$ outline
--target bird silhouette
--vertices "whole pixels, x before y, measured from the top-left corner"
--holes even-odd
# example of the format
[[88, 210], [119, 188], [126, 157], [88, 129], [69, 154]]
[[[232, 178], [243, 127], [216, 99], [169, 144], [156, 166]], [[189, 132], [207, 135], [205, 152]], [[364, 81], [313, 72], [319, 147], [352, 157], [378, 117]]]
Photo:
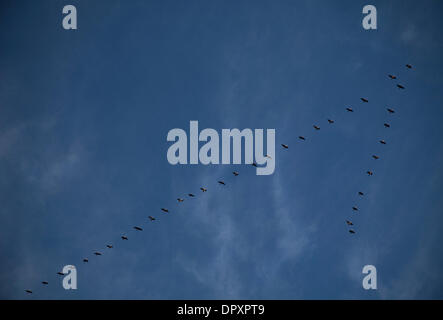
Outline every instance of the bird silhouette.
[[143, 231], [143, 229], [141, 227], [135, 226], [133, 228], [138, 231]]
[[413, 67], [409, 64], [406, 64], [406, 66], [409, 70], [410, 69]]
[[49, 283], [46, 281], [45, 281], [40, 282], [44, 285], [48, 285]]
[[386, 123], [384, 123], [384, 127], [389, 128], [390, 128], [390, 124]]
[[368, 99], [363, 98], [359, 98], [365, 103], [368, 103], [369, 102]]
[[121, 236], [121, 239], [124, 240], [128, 240], [128, 237], [124, 236]]
[[203, 192], [206, 192], [207, 190], [207, 189], [202, 187], [199, 189]]
[[313, 128], [316, 130], [320, 130], [320, 127], [316, 126], [318, 125], [313, 125]]
[[157, 219], [151, 216], [147, 217], [151, 220], [149, 221], [154, 221]]
[[305, 140], [307, 139], [303, 136], [299, 136], [299, 139], [304, 141]]
[[374, 172], [370, 171], [365, 172], [370, 176], [374, 175], [373, 174], [373, 173]]
[[395, 111], [393, 109], [389, 108], [387, 108], [387, 111], [390, 113], [395, 113]]
[[354, 225], [353, 224], [351, 221], [347, 220], [346, 219], [346, 224], [350, 226]]
[[380, 159], [378, 158], [380, 157], [376, 155], [372, 155], [372, 157], [376, 160]]
[[221, 181], [218, 181], [218, 183], [222, 185], [226, 185], [225, 182]]
[[361, 196], [365, 195], [364, 194], [364, 193], [360, 191], [357, 193]]
[[349, 107], [348, 107], [345, 109], [349, 112], [353, 112], [353, 109]]
[[238, 176], [239, 174], [239, 173], [235, 171], [233, 172], [232, 172], [234, 176]]
[[384, 145], [386, 145], [387, 144], [385, 140], [380, 140], [379, 142]]
[[286, 149], [290, 148], [287, 146], [289, 145], [284, 144], [281, 144], [282, 147]]
[[162, 211], [166, 213], [170, 212], [169, 211], [169, 210], [165, 208], [161, 208]]
[[397, 77], [393, 75], [390, 74], [388, 75], [390, 79], [396, 79]]
[[397, 84], [397, 87], [400, 89], [405, 89], [405, 87], [403, 85]]
[[333, 124], [334, 122], [334, 120], [328, 119], [327, 118], [328, 123]]
[[106, 245], [107, 248], [112, 249], [113, 247], [113, 245], [108, 245], [110, 244]]

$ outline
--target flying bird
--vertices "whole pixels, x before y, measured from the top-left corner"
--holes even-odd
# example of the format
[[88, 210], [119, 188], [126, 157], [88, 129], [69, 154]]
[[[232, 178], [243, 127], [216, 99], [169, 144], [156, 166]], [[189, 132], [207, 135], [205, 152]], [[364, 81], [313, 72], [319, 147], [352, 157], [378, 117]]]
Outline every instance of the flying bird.
[[138, 231], [143, 231], [143, 229], [141, 227], [135, 226], [133, 228]]
[[157, 220], [153, 217], [151, 216], [147, 217], [151, 220], [149, 221], [154, 221]]
[[235, 171], [233, 172], [232, 172], [234, 176], [238, 176], [239, 174], [239, 173]]
[[410, 69], [413, 67], [409, 64], [406, 64], [406, 66], [409, 70]]
[[181, 198], [177, 198], [178, 203], [179, 202], [183, 202], [185, 200]]
[[101, 253], [97, 251], [98, 252], [94, 252], [94, 255], [99, 256], [100, 256], [103, 254]]
[[28, 290], [25, 290], [26, 293], [31, 294], [32, 294], [32, 291], [27, 289]]
[[44, 285], [48, 285], [48, 283], [49, 282], [45, 281], [40, 282]]
[[347, 220], [346, 219], [346, 224], [350, 226], [354, 225], [353, 224], [351, 221]]
[[390, 128], [390, 124], [386, 123], [384, 123], [384, 127], [389, 128]]
[[367, 171], [367, 174], [370, 176], [374, 175], [373, 174], [373, 172], [371, 171]]
[[121, 236], [121, 239], [123, 240], [127, 240], [129, 239], [125, 236]]
[[384, 145], [386, 145], [386, 141], [384, 140], [380, 140], [379, 142]]
[[362, 98], [361, 99], [362, 101], [366, 103], [370, 102], [367, 100], [369, 99]]
[[57, 272], [58, 275], [63, 275], [64, 277], [65, 274], [61, 272]]
[[388, 75], [390, 79], [394, 79], [398, 78], [394, 75], [388, 74], [390, 75]]
[[288, 149], [289, 148], [288, 145], [282, 144], [281, 144], [283, 148]]
[[328, 119], [327, 118], [328, 123], [333, 124], [334, 122], [334, 120]]
[[364, 193], [360, 191], [357, 193], [361, 196], [365, 195], [364, 194]]
[[84, 258], [83, 261], [85, 263], [89, 262], [90, 261], [86, 258]]
[[349, 112], [353, 112], [353, 109], [349, 107], [348, 107], [345, 109]]
[[299, 139], [301, 140], [305, 140], [307, 139], [303, 136], [299, 136]]
[[358, 208], [354, 206], [351, 208], [355, 211], [358, 211]]
[[380, 159], [378, 158], [380, 157], [376, 155], [372, 155], [372, 157], [376, 160]]
[[320, 130], [320, 127], [316, 126], [318, 125], [313, 125], [313, 128], [316, 130]]
[[218, 183], [222, 185], [226, 185], [225, 182], [221, 181], [218, 181]]
[[351, 229], [348, 231], [352, 234], [355, 234], [355, 231]]
[[387, 108], [387, 111], [390, 113], [395, 113], [395, 111], [393, 109]]
[[107, 248], [112, 249], [113, 247], [113, 245], [106, 245]]
[[207, 190], [207, 189], [202, 187], [199, 189], [203, 192], [206, 192]]
[[191, 197], [195, 197], [195, 195], [191, 193], [189, 193], [188, 196]]
[[169, 210], [165, 208], [161, 208], [162, 211], [166, 213], [170, 212], [169, 211]]
[[397, 84], [397, 87], [401, 89], [405, 89], [405, 87], [399, 84]]

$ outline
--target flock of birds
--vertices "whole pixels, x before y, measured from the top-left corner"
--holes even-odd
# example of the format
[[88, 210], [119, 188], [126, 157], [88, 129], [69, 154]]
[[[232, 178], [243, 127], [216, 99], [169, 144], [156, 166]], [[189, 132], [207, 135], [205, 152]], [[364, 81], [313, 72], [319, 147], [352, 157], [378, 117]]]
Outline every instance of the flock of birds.
[[[356, 232], [353, 227], [354, 223], [350, 220], [345, 220], [346, 225], [348, 226], [348, 230], [350, 234], [355, 234]], [[386, 108], [388, 114], [394, 114], [395, 110], [390, 107]], [[133, 229], [140, 232], [143, 231], [143, 228], [139, 226], [134, 226]], [[397, 83], [396, 87], [402, 91], [406, 88], [402, 85]], [[226, 182], [222, 180], [218, 180], [217, 183], [222, 186], [226, 186]], [[148, 216], [149, 222], [154, 222], [157, 218], [153, 216]], [[129, 241], [128, 237], [125, 235], [121, 235], [121, 241]], [[169, 209], [165, 208], [159, 208], [165, 214], [170, 213]], [[365, 172], [368, 176], [372, 176], [374, 173], [371, 169]], [[200, 190], [203, 194], [209, 190], [207, 188], [202, 186]], [[95, 251], [92, 253], [96, 256], [101, 256], [103, 253], [99, 251]], [[380, 159], [379, 155], [372, 154], [372, 157], [375, 161]], [[390, 74], [387, 76], [392, 80], [396, 80], [397, 76]], [[192, 193], [188, 193], [187, 195], [190, 199], [196, 197], [196, 195]], [[183, 198], [177, 198], [177, 202], [180, 204], [186, 200]], [[49, 285], [49, 281], [41, 281], [41, 285], [45, 286]], [[368, 98], [360, 98], [363, 103], [369, 103]], [[106, 249], [113, 249], [113, 244], [106, 244]], [[346, 107], [346, 112], [354, 112], [354, 110], [350, 107]], [[305, 136], [298, 136], [299, 140], [303, 141], [307, 140]], [[327, 119], [328, 123], [331, 125], [336, 122], [332, 119]], [[232, 174], [236, 177], [239, 176], [239, 172], [233, 170]], [[285, 144], [281, 144], [283, 149], [289, 149], [289, 145]], [[358, 206], [352, 206], [352, 211], [359, 211]], [[386, 122], [383, 124], [385, 128], [389, 128], [392, 126]], [[314, 130], [318, 131], [321, 128], [317, 125], [313, 125]], [[385, 145], [388, 143], [383, 139], [378, 141], [383, 145]], [[24, 291], [29, 294], [33, 294], [33, 290], [27, 289]], [[362, 191], [358, 191], [358, 195], [362, 197], [365, 195]], [[89, 263], [89, 259], [85, 257], [82, 261], [85, 263]], [[406, 64], [406, 69], [412, 69], [412, 66], [410, 64]], [[64, 272], [57, 272], [57, 274], [61, 276], [65, 276]], [[254, 161], [251, 166], [257, 167], [258, 166]], [[270, 157], [268, 154], [266, 157]]]

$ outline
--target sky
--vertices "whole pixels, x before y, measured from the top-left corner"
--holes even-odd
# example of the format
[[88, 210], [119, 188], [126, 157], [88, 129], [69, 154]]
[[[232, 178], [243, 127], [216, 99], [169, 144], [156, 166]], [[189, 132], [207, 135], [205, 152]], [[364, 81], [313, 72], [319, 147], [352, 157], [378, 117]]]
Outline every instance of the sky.
[[[38, 1], [8, 0], [0, 4], [0, 299], [443, 299], [442, 213], [443, 161], [443, 89], [443, 40], [441, 36], [443, 5], [440, 1], [278, 0], [103, 1]], [[166, 156], [170, 143], [166, 139], [169, 130], [179, 127], [189, 133], [189, 121], [198, 120], [200, 129], [251, 128], [276, 129], [275, 173], [258, 177], [251, 165], [170, 165]], [[65, 290], [58, 272], [67, 264], [77, 268], [78, 290]], [[362, 29], [362, 9], [367, 3], [377, 7], [377, 30]], [[64, 30], [62, 8], [69, 3], [76, 6], [78, 30]], [[363, 290], [363, 266], [374, 265], [377, 269], [377, 290]], [[346, 219], [352, 220], [356, 234], [349, 234]], [[143, 227], [142, 233], [131, 229], [136, 225]], [[92, 254], [97, 250], [104, 254], [98, 258]], [[388, 79], [388, 73], [399, 77], [395, 80]], [[168, 214], [160, 212], [161, 207], [170, 209]], [[397, 82], [405, 86], [405, 90], [397, 89]], [[226, 186], [217, 185], [218, 180], [226, 181]], [[388, 115], [387, 106], [396, 111]], [[178, 204], [177, 197], [187, 198]]]

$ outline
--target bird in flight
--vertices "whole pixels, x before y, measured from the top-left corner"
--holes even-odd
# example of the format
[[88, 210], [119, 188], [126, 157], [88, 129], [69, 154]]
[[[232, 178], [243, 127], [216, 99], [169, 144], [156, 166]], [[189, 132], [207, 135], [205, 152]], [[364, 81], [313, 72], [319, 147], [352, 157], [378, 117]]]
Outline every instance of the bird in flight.
[[97, 251], [93, 253], [95, 254], [93, 255], [100, 256], [103, 254]]
[[113, 245], [108, 245], [110, 244], [106, 245], [107, 248], [112, 249], [113, 247]]
[[409, 70], [410, 69], [413, 67], [409, 64], [406, 64], [406, 66]]
[[195, 195], [191, 193], [189, 193], [188, 196], [191, 197], [195, 197]]
[[83, 261], [85, 263], [89, 262], [90, 261], [86, 258], [84, 258]]
[[283, 148], [288, 149], [289, 148], [288, 145], [284, 144], [281, 144]]
[[347, 220], [346, 219], [346, 223], [348, 226], [352, 226], [353, 224], [351, 221]]
[[388, 74], [390, 75], [388, 75], [390, 79], [394, 79], [398, 78], [394, 75]]
[[238, 176], [239, 174], [239, 173], [235, 171], [233, 172], [232, 172], [234, 176]]
[[360, 191], [357, 193], [361, 196], [365, 195], [364, 194], [364, 193]]
[[376, 160], [380, 159], [378, 158], [380, 157], [376, 155], [372, 155], [372, 157]]
[[125, 236], [121, 236], [121, 239], [123, 240], [127, 240], [129, 239]]
[[345, 109], [349, 112], [353, 112], [353, 109], [349, 107], [348, 107]]
[[354, 206], [351, 208], [355, 211], [358, 211], [358, 208]]
[[207, 190], [207, 189], [202, 187], [199, 189], [203, 192], [206, 192]]
[[355, 231], [351, 229], [348, 231], [352, 234], [355, 234]]
[[390, 113], [395, 113], [395, 111], [393, 109], [387, 108], [387, 111]]
[[320, 127], [316, 126], [318, 125], [313, 125], [313, 128], [316, 130], [320, 130]]
[[143, 229], [141, 227], [135, 226], [133, 228], [138, 231], [143, 231]]
[[384, 140], [383, 140], [378, 141], [382, 144], [386, 145], [386, 141]]
[[65, 274], [61, 272], [57, 272], [58, 275], [63, 275], [64, 277]]
[[179, 202], [183, 202], [185, 200], [181, 198], [177, 198], [178, 203]]
[[169, 210], [165, 208], [161, 208], [162, 211], [166, 213], [170, 212], [169, 211]]
[[218, 183], [222, 185], [226, 185], [225, 182], [221, 181], [218, 181]]
[[40, 282], [44, 285], [48, 285], [48, 283], [49, 282], [45, 281]]
[[371, 171], [367, 171], [367, 174], [370, 176], [374, 175], [373, 174], [373, 172]]
[[27, 289], [24, 291], [29, 294], [32, 294], [32, 291]]
[[390, 128], [390, 124], [386, 123], [384, 123], [384, 127], [389, 128]]
[[397, 84], [397, 87], [401, 89], [405, 89], [405, 87], [399, 84]]
[[364, 103], [368, 103], [369, 102], [368, 99], [362, 98], [361, 99]]
[[303, 136], [299, 136], [299, 139], [304, 141], [305, 140], [307, 139]]
[[334, 122], [334, 120], [328, 119], [327, 118], [328, 123], [333, 124]]
[[154, 221], [157, 220], [153, 217], [151, 216], [147, 217], [151, 220], [149, 221]]

